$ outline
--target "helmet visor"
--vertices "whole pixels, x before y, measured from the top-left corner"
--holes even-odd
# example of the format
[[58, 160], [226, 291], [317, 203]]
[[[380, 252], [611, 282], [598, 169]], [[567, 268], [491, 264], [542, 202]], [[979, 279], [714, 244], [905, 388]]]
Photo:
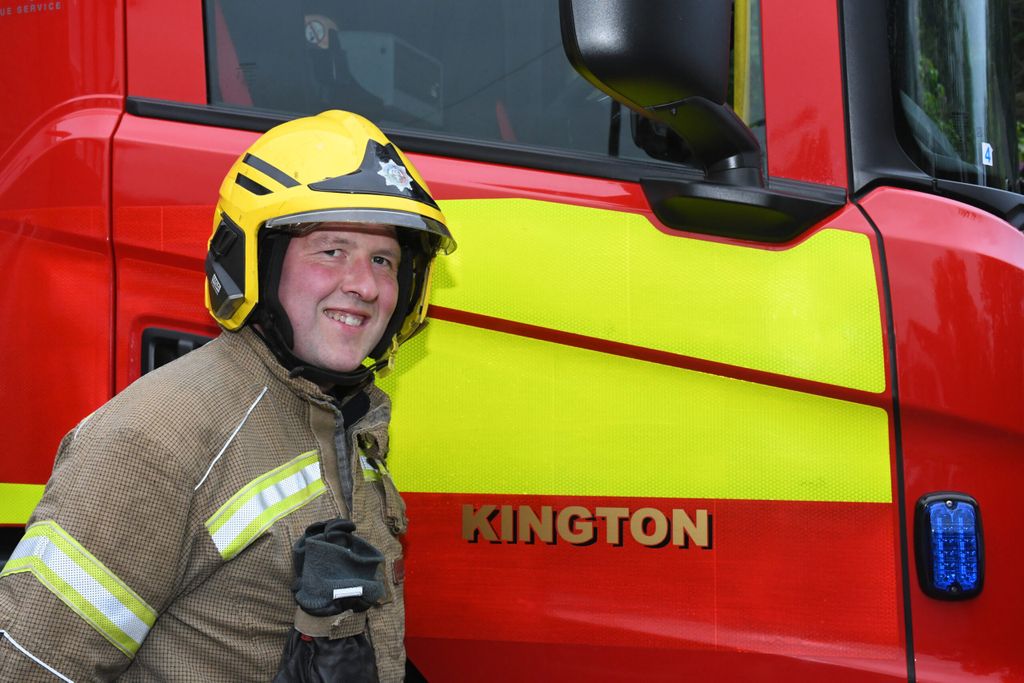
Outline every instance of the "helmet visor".
[[346, 208], [309, 211], [272, 218], [266, 221], [265, 228], [283, 230], [299, 235], [308, 234], [324, 223], [335, 223], [381, 225], [389, 225], [394, 227], [419, 231], [430, 237], [436, 248], [447, 255], [455, 250], [456, 244], [446, 226], [439, 221], [413, 213], [384, 209], [364, 208]]

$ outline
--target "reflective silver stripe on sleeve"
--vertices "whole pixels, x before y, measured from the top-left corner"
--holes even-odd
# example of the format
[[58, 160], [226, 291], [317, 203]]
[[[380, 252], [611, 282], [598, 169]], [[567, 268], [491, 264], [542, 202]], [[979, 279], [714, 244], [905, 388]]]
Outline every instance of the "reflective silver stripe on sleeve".
[[231, 559], [256, 539], [275, 522], [320, 495], [325, 489], [321, 476], [317, 451], [310, 451], [252, 481], [228, 500], [206, 523], [212, 539], [223, 559]]
[[46, 587], [123, 653], [132, 658], [145, 639], [157, 616], [154, 610], [56, 523], [50, 520], [31, 525], [0, 574], [2, 576], [29, 571]]

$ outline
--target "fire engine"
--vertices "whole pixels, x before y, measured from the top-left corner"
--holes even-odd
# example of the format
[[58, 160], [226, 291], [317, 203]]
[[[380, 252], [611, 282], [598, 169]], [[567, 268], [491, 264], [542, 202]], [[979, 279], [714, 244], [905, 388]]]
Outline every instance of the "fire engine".
[[258, 133], [293, 117], [339, 107], [371, 117], [415, 160], [449, 219], [460, 249], [437, 265], [427, 330], [403, 347], [394, 372], [381, 382], [395, 401], [390, 468], [407, 501], [407, 642], [410, 680], [938, 680], [1024, 680], [1018, 617], [1024, 608], [1024, 517], [1017, 497], [1024, 479], [1024, 215], [1013, 107], [1009, 3], [1004, 0], [654, 0], [469, 1], [208, 0], [1, 0], [4, 111], [0, 115], [0, 401], [5, 447], [0, 457], [0, 519], [9, 551], [41, 494], [61, 435], [134, 379], [218, 334], [203, 308], [203, 262], [219, 180]]

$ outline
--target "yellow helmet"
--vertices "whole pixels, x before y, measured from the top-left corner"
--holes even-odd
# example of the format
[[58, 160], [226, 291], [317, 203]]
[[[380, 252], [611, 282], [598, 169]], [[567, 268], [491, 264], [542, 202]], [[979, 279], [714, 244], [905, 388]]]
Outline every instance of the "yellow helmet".
[[377, 368], [389, 364], [399, 344], [414, 334], [424, 324], [429, 288], [430, 266], [437, 251], [449, 254], [456, 248], [442, 213], [416, 169], [374, 124], [357, 114], [335, 110], [281, 124], [261, 136], [231, 167], [221, 186], [206, 261], [206, 306], [216, 321], [227, 330], [235, 330], [256, 319], [278, 357], [290, 354], [292, 329], [276, 295], [284, 253], [291, 236], [308, 232], [324, 221], [393, 225], [403, 252], [399, 273], [399, 299], [386, 332], [370, 355]]

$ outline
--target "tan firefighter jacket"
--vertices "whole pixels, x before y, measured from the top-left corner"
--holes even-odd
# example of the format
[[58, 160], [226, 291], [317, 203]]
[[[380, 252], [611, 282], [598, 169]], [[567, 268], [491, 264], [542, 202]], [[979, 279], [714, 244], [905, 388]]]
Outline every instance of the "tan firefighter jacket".
[[[369, 387], [370, 411], [347, 430], [334, 403], [311, 382], [290, 377], [254, 332], [227, 333], [174, 363], [145, 375], [85, 420], [62, 440], [52, 476], [21, 542], [0, 575], [0, 681], [108, 680], [141, 681], [270, 681], [276, 672], [287, 634], [295, 622], [297, 607], [292, 594], [292, 545], [311, 523], [341, 516], [354, 520], [357, 534], [374, 545], [387, 557], [380, 574], [388, 593], [384, 603], [364, 613], [305, 620], [305, 628], [338, 637], [365, 631], [374, 647], [381, 681], [400, 680], [404, 673], [404, 615], [400, 535], [406, 527], [405, 508], [383, 465], [387, 453], [390, 404], [383, 391]], [[340, 483], [351, 480], [351, 509]]]

